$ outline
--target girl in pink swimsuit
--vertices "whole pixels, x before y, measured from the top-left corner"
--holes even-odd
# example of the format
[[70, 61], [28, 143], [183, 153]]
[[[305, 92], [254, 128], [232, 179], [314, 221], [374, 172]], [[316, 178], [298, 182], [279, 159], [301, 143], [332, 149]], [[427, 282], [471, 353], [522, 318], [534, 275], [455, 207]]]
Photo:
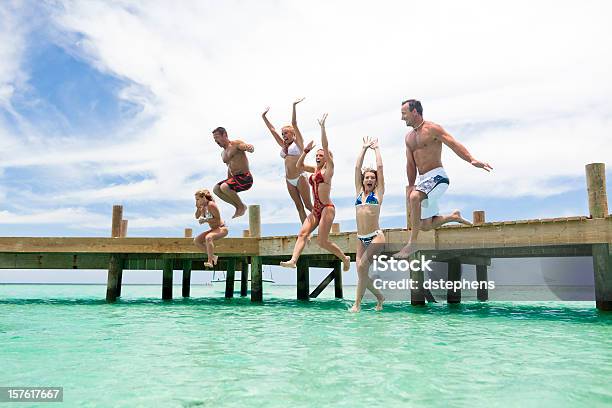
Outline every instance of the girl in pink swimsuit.
[[298, 235], [291, 260], [279, 263], [282, 267], [296, 268], [298, 259], [310, 235], [315, 228], [319, 227], [317, 241], [320, 247], [332, 253], [342, 260], [344, 272], [350, 269], [350, 257], [346, 256], [338, 246], [329, 240], [329, 235], [335, 215], [335, 208], [330, 199], [331, 183], [334, 170], [333, 157], [328, 149], [328, 142], [325, 127], [326, 113], [320, 120], [322, 149], [318, 150], [316, 156], [316, 166], [304, 165], [305, 156], [314, 148], [314, 142], [310, 142], [305, 148], [298, 161], [298, 167], [313, 174], [309, 178], [314, 198], [314, 205], [312, 211], [305, 220]]

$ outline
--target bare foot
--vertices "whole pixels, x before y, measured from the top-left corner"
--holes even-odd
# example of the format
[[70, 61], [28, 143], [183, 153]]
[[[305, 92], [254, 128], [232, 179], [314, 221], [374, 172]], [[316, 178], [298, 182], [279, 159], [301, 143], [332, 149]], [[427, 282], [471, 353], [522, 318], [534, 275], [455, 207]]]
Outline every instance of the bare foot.
[[213, 265], [217, 265], [218, 260], [218, 256], [214, 255], [216, 256], [213, 256], [212, 261]]
[[245, 214], [248, 208], [247, 206], [243, 204], [242, 207], [237, 207], [235, 212], [232, 218], [236, 218], [241, 216]]
[[348, 311], [352, 313], [359, 313], [361, 309], [357, 304], [354, 304]]
[[471, 222], [463, 218], [459, 210], [454, 210], [451, 214], [452, 219], [457, 222], [461, 224], [468, 225], [473, 225]]
[[206, 261], [208, 262], [204, 262], [205, 269], [206, 268], [211, 268], [211, 270], [214, 266], [213, 263]]
[[403, 247], [400, 251], [394, 254], [393, 255], [394, 258], [402, 259], [406, 259], [410, 257], [416, 250], [415, 246], [411, 243], [408, 243], [407, 245]]
[[282, 267], [295, 269], [296, 267], [296, 262], [290, 260], [288, 261], [283, 261], [278, 264]]
[[380, 298], [378, 295], [377, 298], [377, 304], [375, 308], [375, 311], [382, 311], [383, 309], [383, 304], [385, 300], [385, 298], [381, 293]]
[[350, 267], [350, 258], [349, 256], [345, 256], [345, 259], [341, 262], [343, 262], [343, 271], [345, 272], [349, 271]]

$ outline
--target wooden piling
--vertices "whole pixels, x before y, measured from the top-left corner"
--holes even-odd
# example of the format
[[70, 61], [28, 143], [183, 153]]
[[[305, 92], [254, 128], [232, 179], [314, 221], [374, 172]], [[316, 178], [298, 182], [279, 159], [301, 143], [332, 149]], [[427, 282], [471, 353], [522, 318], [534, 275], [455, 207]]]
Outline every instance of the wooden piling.
[[[484, 287], [481, 288], [483, 282], [488, 282], [488, 269], [487, 265], [476, 265], [476, 275], [477, 281], [479, 285], [477, 291], [477, 299], [480, 301], [488, 301], [488, 289]], [[482, 225], [486, 222], [485, 215], [485, 211], [478, 210], [473, 212], [473, 225], [478, 226]]]
[[249, 211], [249, 227], [250, 237], [261, 237], [261, 226], [260, 209], [260, 205], [249, 205], [248, 209]]
[[256, 302], [261, 302], [263, 299], [263, 293], [262, 270], [262, 258], [259, 256], [252, 256], [251, 259], [251, 301]]
[[608, 208], [606, 188], [605, 165], [604, 163], [592, 163], [585, 166], [586, 174], [589, 209], [590, 216], [593, 218], [605, 218], [608, 214]]
[[[182, 263], [183, 268], [182, 283], [182, 297], [190, 297], [190, 289], [192, 266], [192, 260], [183, 260]], [[184, 238], [192, 238], [193, 231], [192, 228], [184, 228]]]
[[124, 219], [122, 219], [121, 222], [120, 233], [120, 237], [124, 238], [127, 236], [128, 224], [128, 220]]
[[612, 311], [612, 257], [611, 248], [608, 243], [604, 243], [600, 244], [594, 244], [592, 247], [592, 253], [595, 284], [595, 290], [596, 308], [603, 311]]
[[242, 231], [242, 236], [243, 238], [247, 238], [250, 237], [250, 231], [247, 229]]
[[309, 300], [309, 263], [306, 257], [303, 256], [298, 259], [297, 266], [297, 300]]
[[342, 269], [342, 261], [338, 260], [336, 260], [333, 264], [334, 280], [335, 294], [335, 298], [339, 298], [341, 299], [343, 298]]
[[[411, 306], [420, 306], [425, 305], [425, 297], [423, 289], [424, 276], [424, 272], [420, 268], [417, 270], [410, 270], [411, 288], [410, 286], [411, 296]], [[420, 252], [418, 251], [411, 255], [409, 260], [420, 259]]]
[[112, 216], [112, 224], [111, 237], [120, 237], [121, 235], [121, 227], [122, 221], [123, 209], [122, 205], [113, 205]]
[[[461, 263], [455, 260], [448, 262], [448, 274], [447, 281], [461, 281]], [[451, 304], [460, 303], [461, 301], [461, 289], [456, 289], [452, 288], [447, 290], [447, 303]]]
[[226, 279], [225, 298], [233, 298], [234, 294], [235, 276], [236, 263], [236, 259], [232, 257], [227, 260], [226, 271]]
[[249, 265], [248, 258], [246, 258], [242, 260], [241, 265], [241, 281], [240, 296], [243, 297], [247, 296], [248, 286], [248, 281]]
[[106, 299], [107, 302], [115, 302], [117, 297], [117, 292], [118, 276], [123, 267], [123, 262], [119, 255], [113, 253], [110, 257], [109, 264], [107, 280], [107, 284]]
[[172, 292], [173, 286], [172, 288], [173, 278], [173, 259], [164, 259], [163, 269], [162, 292], [162, 300], [172, 300]]

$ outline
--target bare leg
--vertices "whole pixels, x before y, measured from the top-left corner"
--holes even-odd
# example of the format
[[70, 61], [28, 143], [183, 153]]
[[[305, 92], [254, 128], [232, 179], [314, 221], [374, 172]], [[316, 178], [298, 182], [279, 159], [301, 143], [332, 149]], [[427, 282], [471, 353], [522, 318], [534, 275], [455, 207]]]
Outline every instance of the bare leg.
[[392, 255], [397, 258], [408, 258], [415, 250], [416, 244], [421, 223], [421, 201], [427, 197], [423, 192], [413, 190], [408, 198], [410, 207], [410, 224], [411, 228], [408, 243], [397, 253]]
[[287, 261], [280, 262], [280, 266], [290, 268], [296, 268], [298, 259], [301, 254], [306, 243], [306, 240], [310, 234], [318, 225], [318, 221], [312, 213], [308, 215], [301, 228], [296, 241], [291, 260]]
[[209, 231], [204, 240], [205, 241], [206, 249], [208, 257], [208, 261], [204, 263], [205, 266], [211, 268], [216, 265], [218, 257], [214, 255], [214, 245], [213, 240], [220, 239], [224, 237], [228, 234], [228, 230], [225, 226], [220, 228], [216, 228], [213, 230]]
[[286, 180], [287, 189], [298, 211], [301, 222], [303, 224], [306, 218], [306, 214], [300, 193], [297, 187], [292, 185]]
[[247, 207], [242, 201], [236, 192], [231, 189], [226, 183], [222, 183], [220, 187], [222, 193], [230, 200], [229, 202], [237, 209], [232, 217], [232, 218], [236, 218], [245, 214]]
[[358, 278], [355, 301], [354, 305], [348, 310], [351, 312], [359, 312], [361, 309], [361, 302], [367, 287], [377, 299], [376, 311], [382, 310], [382, 306], [385, 299], [381, 291], [376, 288], [368, 274], [372, 257], [382, 251], [383, 247], [381, 244], [385, 243], [385, 238], [383, 234], [376, 236], [368, 248], [364, 248], [363, 242], [359, 241], [357, 245], [357, 253], [356, 258]]
[[311, 199], [310, 190], [306, 177], [300, 177], [298, 181], [298, 185], [297, 187], [299, 191], [302, 200], [305, 207], [308, 211], [312, 211], [313, 207]]
[[451, 214], [442, 216], [438, 215], [421, 221], [420, 230], [426, 231], [437, 228], [444, 224], [451, 222], [457, 222], [466, 225], [472, 225], [472, 223], [462, 217], [459, 210], [454, 210]]
[[318, 245], [322, 248], [332, 253], [342, 260], [343, 264], [343, 271], [345, 272], [350, 269], [350, 257], [346, 256], [338, 246], [330, 241], [329, 240], [329, 234], [335, 215], [335, 207], [325, 207], [322, 211], [318, 234]]
[[[194, 244], [203, 252], [204, 252], [208, 253], [208, 249], [205, 242], [206, 238], [208, 235], [212, 230], [208, 230], [200, 234], [194, 238]], [[211, 262], [211, 260], [210, 255], [207, 259], [207, 262]]]
[[[221, 185], [218, 184], [214, 186], [213, 191], [220, 199], [232, 205], [233, 206], [235, 206], [233, 202], [232, 203], [231, 198], [226, 195], [221, 188]], [[222, 185], [225, 184], [226, 186], [226, 183], [222, 183]]]

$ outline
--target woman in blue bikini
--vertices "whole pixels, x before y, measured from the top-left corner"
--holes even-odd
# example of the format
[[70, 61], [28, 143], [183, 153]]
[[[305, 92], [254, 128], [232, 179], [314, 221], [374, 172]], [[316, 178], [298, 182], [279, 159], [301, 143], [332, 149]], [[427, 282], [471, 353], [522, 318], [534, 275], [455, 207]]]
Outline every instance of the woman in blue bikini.
[[269, 107], [263, 112], [262, 117], [266, 125], [281, 148], [280, 155], [284, 160], [285, 164], [285, 169], [286, 187], [298, 211], [301, 223], [303, 223], [307, 215], [305, 209], [312, 212], [312, 206], [307, 176], [297, 168], [297, 162], [304, 148], [304, 144], [302, 136], [297, 125], [296, 112], [296, 105], [301, 102], [305, 98], [300, 98], [293, 103], [292, 120], [292, 124], [282, 127], [281, 132], [282, 138], [265, 115], [269, 112]]
[[[372, 139], [364, 136], [362, 148], [355, 167], [355, 185], [357, 197], [355, 203], [357, 227], [357, 239], [358, 237], [356, 260], [358, 279], [354, 306], [350, 308], [350, 312], [359, 312], [361, 308], [361, 302], [367, 287], [377, 299], [377, 304], [375, 310], [379, 311], [383, 308], [384, 297], [380, 290], [375, 288], [373, 282], [368, 273], [373, 257], [382, 251], [385, 241], [385, 237], [379, 226], [380, 207], [382, 203], [384, 192], [384, 180], [382, 159], [377, 139]], [[376, 170], [367, 168], [362, 171], [362, 167], [367, 148], [373, 149], [376, 157]]]

